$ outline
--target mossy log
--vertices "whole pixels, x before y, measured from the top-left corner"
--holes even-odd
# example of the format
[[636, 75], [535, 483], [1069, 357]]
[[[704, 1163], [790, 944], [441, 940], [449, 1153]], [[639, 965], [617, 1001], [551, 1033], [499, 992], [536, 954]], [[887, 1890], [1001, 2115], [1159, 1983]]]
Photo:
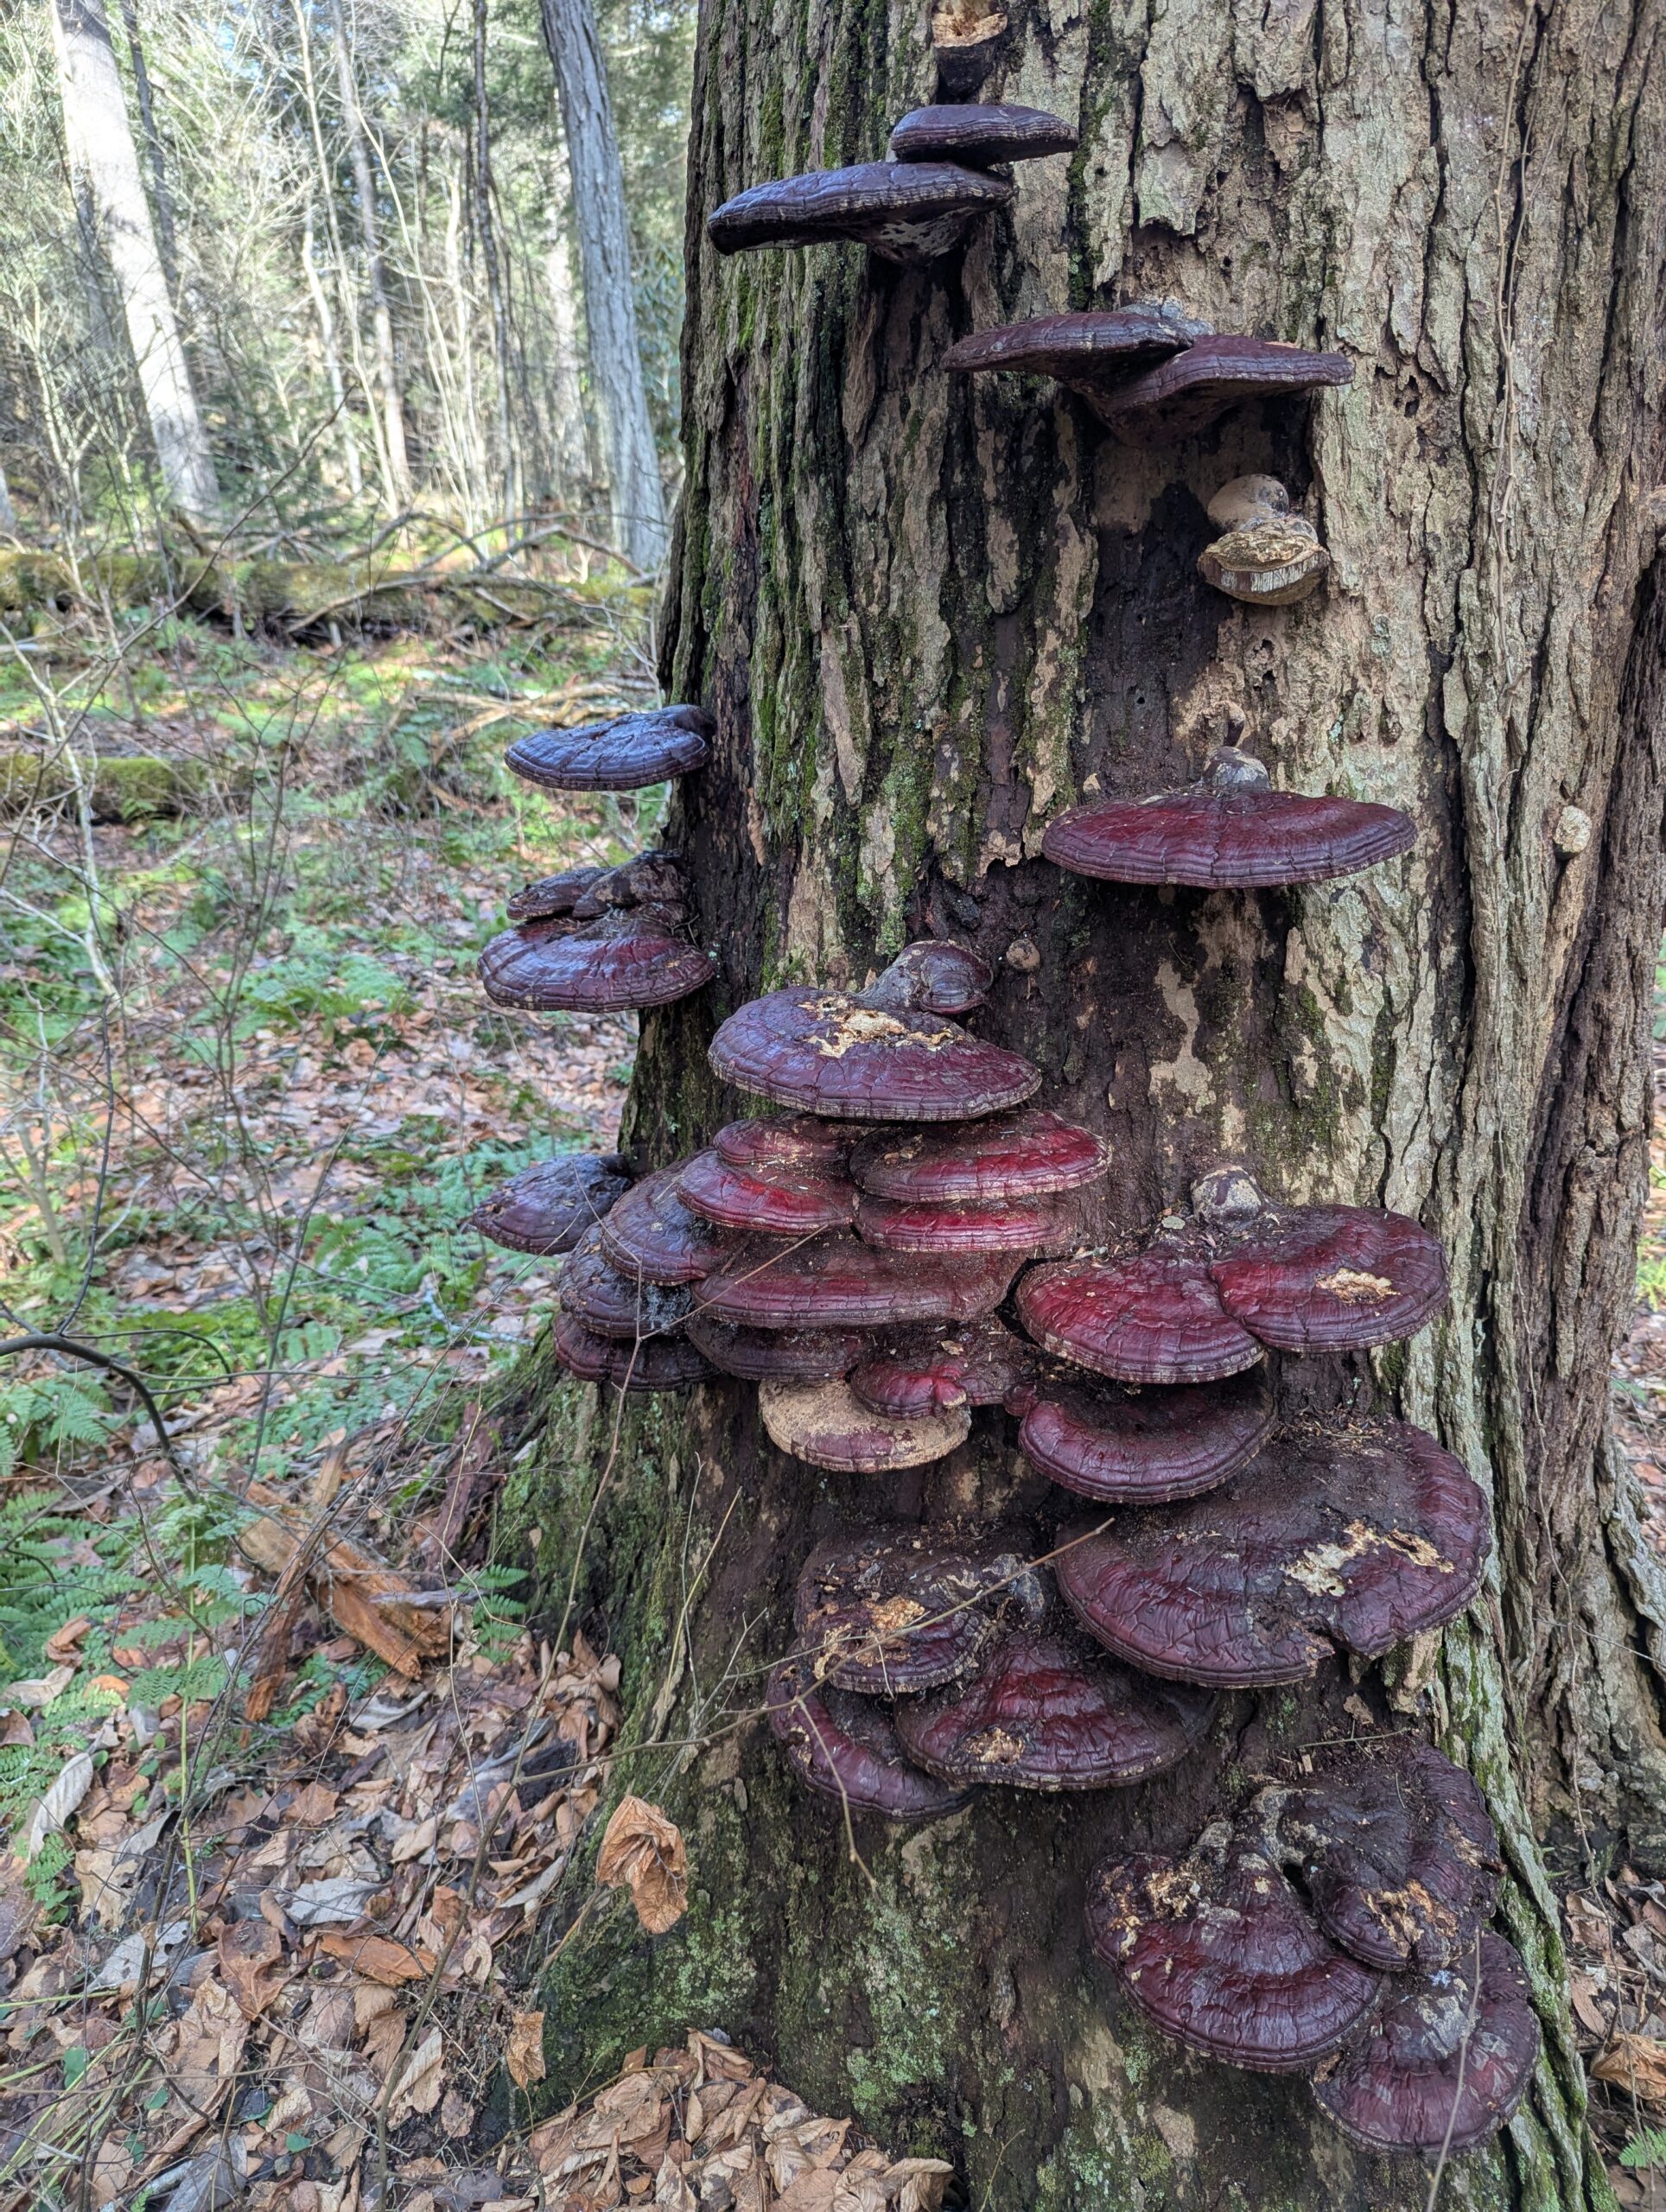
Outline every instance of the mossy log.
[[[116, 823], [175, 814], [186, 810], [204, 789], [205, 780], [200, 764], [150, 755], [100, 755], [83, 762], [89, 811], [95, 822]], [[73, 800], [79, 787], [62, 760], [29, 747], [0, 746], [0, 815], [10, 815]]]
[[[727, 1384], [623, 1413], [531, 1362], [521, 1389], [544, 1425], [504, 1524], [539, 1529], [538, 1567], [624, 1659], [628, 1786], [660, 1799], [690, 1837], [688, 1921], [653, 1943], [609, 1906], [588, 1909], [549, 1972], [550, 2095], [563, 2098], [639, 2044], [717, 2024], [770, 2056], [821, 2110], [850, 2110], [895, 2148], [950, 2152], [989, 2212], [1422, 2212], [1429, 2177], [1349, 2150], [1319, 2117], [1303, 2082], [1231, 2074], [1149, 2035], [1091, 1961], [1080, 1922], [1084, 1876], [1099, 1849], [1180, 1847], [1286, 1748], [1374, 1721], [1422, 1728], [1480, 1780], [1510, 1860], [1500, 1924], [1523, 1952], [1546, 2035], [1540, 2073], [1505, 2137], [1447, 2174], [1443, 2203], [1566, 2212], [1612, 2202], [1588, 2139], [1549, 1869], [1620, 1848], [1666, 1868], [1661, 1683], [1666, 1605], [1608, 1429], [1609, 1352], [1630, 1307], [1650, 1122], [1649, 1015], [1663, 898], [1666, 620], [1649, 493], [1661, 477], [1659, 272], [1666, 250], [1666, 74], [1649, 0], [1459, 9], [1060, 5], [1016, 11], [992, 97], [1077, 119], [1080, 152], [1019, 171], [1015, 204], [941, 264], [901, 271], [849, 248], [715, 258], [704, 213], [760, 179], [879, 156], [892, 121], [934, 91], [922, 10], [859, 0], [710, 0], [702, 11], [691, 156], [685, 497], [664, 636], [667, 690], [716, 715], [711, 766], [681, 785], [671, 828], [722, 976], [710, 994], [645, 1019], [626, 1137], [652, 1162], [696, 1146], [744, 1103], [718, 1095], [703, 1058], [713, 1022], [760, 987], [854, 976], [928, 926], [974, 939], [1001, 978], [979, 1029], [1044, 1067], [1046, 1101], [1108, 1135], [1119, 1217], [1147, 1221], [1224, 1155], [1295, 1199], [1383, 1203], [1425, 1219], [1451, 1255], [1453, 1309], [1407, 1348], [1284, 1363], [1285, 1410], [1392, 1409], [1437, 1433], [1489, 1490], [1497, 1546], [1482, 1598], [1433, 1648], [1226, 1706], [1206, 1748], [1159, 1782], [1064, 1802], [997, 1791], [921, 1831], [855, 1830], [789, 1783], [755, 1718], [763, 1669], [789, 1644], [791, 1585], [815, 1540], [879, 1520], [1046, 1503], [998, 1414], [938, 1467], [864, 1483], [817, 1473], [769, 1448], [750, 1391]], [[1138, 893], [1065, 878], [1038, 857], [1045, 823], [1085, 791], [1127, 797], [1186, 782], [1235, 715], [1281, 785], [1396, 802], [1419, 820], [1415, 851], [1349, 882], [1284, 893]], [[1218, 326], [1345, 352], [1355, 381], [1311, 407], [1255, 406], [1172, 448], [1116, 445], [1079, 404], [1030, 378], [951, 379], [939, 365], [955, 339], [1023, 314], [1166, 296]], [[1318, 523], [1333, 565], [1301, 606], [1253, 610], [1213, 594], [1197, 572], [1213, 493], [1243, 474], [1276, 475]]]

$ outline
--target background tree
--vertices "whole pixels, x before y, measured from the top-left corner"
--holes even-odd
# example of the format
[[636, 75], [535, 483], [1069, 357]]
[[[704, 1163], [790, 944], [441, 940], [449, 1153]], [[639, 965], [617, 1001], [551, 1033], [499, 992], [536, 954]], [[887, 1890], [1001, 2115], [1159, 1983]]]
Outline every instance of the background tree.
[[[1125, 1217], [1143, 1221], [1224, 1154], [1297, 1198], [1383, 1203], [1424, 1217], [1452, 1255], [1452, 1313], [1408, 1347], [1288, 1372], [1287, 1407], [1391, 1407], [1440, 1434], [1491, 1491], [1497, 1550], [1484, 1597], [1430, 1649], [1231, 1706], [1211, 1751], [1144, 1789], [1060, 1802], [996, 1792], [929, 1831], [859, 1837], [794, 1787], [754, 1721], [764, 1666], [789, 1643], [791, 1583], [816, 1539], [887, 1517], [1040, 1502], [998, 1418], [942, 1467], [856, 1488], [774, 1455], [741, 1385], [595, 1418], [582, 1392], [548, 1385], [540, 1559], [624, 1656], [628, 1736], [670, 1747], [630, 1770], [686, 1826], [695, 1878], [688, 1923], [649, 1946], [625, 1913], [590, 1912], [552, 1970], [555, 2098], [696, 2021], [771, 2051], [804, 2094], [919, 2150], [954, 2150], [983, 2206], [1421, 2208], [1429, 2177], [1372, 2166], [1316, 2121], [1303, 2084], [1211, 2069], [1141, 2029], [1085, 1954], [1083, 1878], [1103, 1849], [1178, 1847], [1279, 1752], [1373, 1719], [1427, 1729], [1481, 1779], [1509, 1855], [1504, 1925], [1526, 1956], [1547, 2038], [1535, 2089], [1504, 2141], [1447, 2179], [1447, 2202], [1561, 2212], [1609, 2201], [1586, 2145], [1548, 1866], [1583, 1871], [1622, 1838], [1638, 1863], [1663, 1866], [1662, 1596], [1608, 1433], [1609, 1353], [1630, 1296], [1649, 1115], [1648, 1008], [1661, 914], [1666, 626], [1648, 492], [1660, 476], [1661, 269], [1666, 235], [1666, 92], [1657, 9], [1490, 1], [1431, 16], [1343, 5], [1019, 12], [1002, 74], [984, 90], [1078, 119], [1078, 155], [1020, 171], [1016, 207], [930, 271], [899, 271], [849, 248], [718, 262], [703, 239], [704, 213], [764, 177], [879, 156], [893, 118], [933, 94], [922, 10], [816, 0], [789, 20], [759, 0], [713, 0], [702, 14], [691, 160], [684, 416], [687, 476], [664, 640], [667, 692], [715, 711], [714, 765], [683, 786], [674, 825], [723, 975], [712, 996], [645, 1020], [632, 1128], [649, 1160], [684, 1151], [737, 1109], [706, 1072], [709, 1027], [742, 998], [792, 977], [856, 978], [931, 921], [976, 939], [1002, 977], [980, 1028], [1041, 1063], [1048, 1102], [1107, 1132]], [[1406, 861], [1325, 889], [1252, 896], [1129, 893], [1065, 879], [1036, 858], [1042, 824], [1086, 786], [1130, 794], [1185, 781], [1234, 711], [1281, 783], [1396, 801], [1422, 834]], [[1357, 377], [1310, 414], [1250, 410], [1172, 448], [1114, 444], [1076, 403], [1015, 378], [956, 383], [939, 366], [957, 335], [1027, 313], [1155, 295], [1232, 328], [1345, 350]], [[1335, 562], [1328, 590], [1300, 608], [1253, 613], [1210, 592], [1195, 572], [1213, 490], [1244, 470], [1275, 472], [1310, 504]]]

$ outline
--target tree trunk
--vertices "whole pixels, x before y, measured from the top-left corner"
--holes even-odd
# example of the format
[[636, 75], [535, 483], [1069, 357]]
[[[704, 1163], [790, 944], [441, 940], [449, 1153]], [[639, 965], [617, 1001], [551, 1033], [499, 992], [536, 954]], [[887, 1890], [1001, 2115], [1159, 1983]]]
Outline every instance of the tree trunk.
[[480, 244], [492, 315], [500, 469], [500, 513], [506, 518], [519, 516], [525, 507], [512, 402], [512, 340], [496, 232], [491, 156], [490, 115], [486, 79], [488, 0], [474, 0], [472, 15], [473, 106], [473, 200], [477, 237]]
[[375, 377], [380, 410], [378, 454], [383, 464], [385, 495], [391, 507], [402, 508], [410, 501], [412, 486], [385, 265], [380, 244], [375, 182], [347, 26], [340, 0], [330, 0], [329, 11], [343, 123], [364, 249], [371, 314]]
[[179, 269], [175, 225], [162, 139], [156, 121], [136, 0], [122, 0], [122, 14], [146, 157], [150, 174], [150, 197], [162, 265], [171, 298], [178, 302]]
[[551, 377], [550, 383], [555, 464], [561, 492], [569, 500], [588, 486], [592, 477], [588, 429], [580, 378], [577, 309], [568, 227], [571, 196], [564, 178], [551, 186], [551, 229], [544, 258], [550, 296]]
[[18, 535], [18, 521], [3, 467], [0, 466], [0, 533], [16, 539]]
[[349, 494], [356, 499], [363, 495], [363, 476], [352, 415], [348, 409], [334, 314], [315, 262], [313, 198], [309, 190], [306, 197], [301, 254], [303, 273], [319, 327], [321, 347], [330, 392], [334, 426], [340, 442]]
[[[1610, 2201], [1587, 2141], [1544, 1841], [1576, 1872], [1617, 1846], [1666, 1865], [1661, 1676], [1666, 1608], [1608, 1427], [1608, 1356], [1630, 1302], [1650, 1116], [1649, 1011], [1663, 901], [1666, 613], [1648, 495], [1661, 473], [1659, 277], [1666, 235], [1666, 20], [1650, 0], [1520, 14], [1513, 0], [1429, 13], [1355, 1], [1017, 10], [1003, 78], [983, 90], [1077, 119], [1080, 154], [1018, 169], [1016, 206], [932, 269], [902, 271], [848, 247], [718, 261], [703, 238], [706, 212], [760, 179], [880, 155], [890, 122], [933, 91], [921, 9], [811, 0], [789, 19], [760, 0], [706, 0], [696, 83], [684, 383], [688, 473], [664, 634], [667, 691], [716, 714], [713, 764], [682, 785], [671, 826], [722, 975], [706, 1000], [645, 1017], [628, 1133], [651, 1161], [686, 1151], [744, 1103], [718, 1092], [703, 1056], [715, 1020], [756, 991], [796, 978], [857, 979], [929, 919], [975, 939], [1002, 978], [977, 1027], [1045, 1068], [1043, 1099], [1108, 1135], [1122, 1218], [1142, 1224], [1224, 1156], [1295, 1199], [1383, 1203], [1425, 1219], [1451, 1255], [1450, 1316], [1380, 1356], [1284, 1362], [1285, 1407], [1393, 1408], [1440, 1435], [1495, 1499], [1497, 1554], [1482, 1599], [1431, 1647], [1229, 1705], [1209, 1748], [1154, 1783], [1063, 1802], [996, 1791], [925, 1830], [855, 1834], [789, 1780], [756, 1718], [762, 1669], [790, 1643], [792, 1581], [815, 1540], [881, 1518], [1047, 1503], [995, 1414], [941, 1467], [856, 1485], [775, 1454], [741, 1385], [626, 1408], [545, 1381], [541, 1475], [523, 1461], [518, 1510], [542, 1524], [538, 1563], [624, 1659], [628, 1788], [660, 1798], [690, 1835], [688, 1922], [650, 1945], [624, 1912], [593, 1908], [559, 1955], [548, 1992], [555, 2094], [696, 2024], [766, 2050], [818, 2110], [849, 2111], [895, 2148], [951, 2152], [980, 2207], [1412, 2212], [1429, 2178], [1352, 2152], [1318, 2117], [1301, 2080], [1253, 2077], [1195, 2060], [1141, 2025], [1086, 1952], [1082, 1888], [1102, 1851], [1180, 1847], [1278, 1753], [1374, 1719], [1426, 1729], [1482, 1783], [1509, 1859], [1501, 1924], [1523, 1950], [1546, 2030], [1544, 2063], [1507, 2136], [1447, 2177], [1444, 2202], [1564, 2212]], [[1399, 803], [1421, 827], [1411, 855], [1336, 885], [1269, 894], [1162, 893], [1084, 884], [1038, 858], [1041, 827], [1086, 789], [1132, 795], [1187, 781], [1232, 713], [1281, 785]], [[1030, 378], [954, 379], [940, 365], [954, 338], [1021, 315], [1167, 297], [1224, 327], [1342, 349], [1356, 378], [1310, 408], [1248, 409], [1174, 446], [1116, 444], [1079, 404]], [[1246, 471], [1277, 474], [1319, 523], [1334, 567], [1301, 607], [1254, 611], [1212, 593], [1196, 572], [1214, 490]]]
[[70, 161], [85, 175], [100, 239], [120, 296], [167, 498], [181, 514], [194, 519], [211, 519], [219, 505], [219, 488], [145, 196], [126, 105], [102, 0], [56, 0], [53, 18]]
[[601, 49], [590, 0], [540, 0], [542, 29], [556, 79], [577, 230], [588, 356], [610, 489], [614, 543], [638, 568], [652, 573], [664, 563], [667, 544], [663, 492], [642, 371], [624, 185]]

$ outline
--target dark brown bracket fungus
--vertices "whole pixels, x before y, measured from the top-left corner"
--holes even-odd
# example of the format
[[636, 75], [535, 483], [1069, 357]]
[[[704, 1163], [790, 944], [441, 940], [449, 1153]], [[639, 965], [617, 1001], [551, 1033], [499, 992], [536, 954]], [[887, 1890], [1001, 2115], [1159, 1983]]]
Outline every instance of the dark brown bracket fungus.
[[678, 1328], [691, 1311], [690, 1294], [684, 1287], [664, 1287], [627, 1278], [613, 1267], [599, 1249], [599, 1224], [583, 1233], [563, 1268], [560, 1285], [561, 1308], [593, 1333], [625, 1339], [664, 1335]]
[[983, 1783], [1051, 1792], [1127, 1786], [1178, 1764], [1205, 1733], [1216, 1707], [1214, 1698], [1149, 1680], [1111, 1662], [1076, 1636], [1055, 1628], [1021, 1626], [1004, 1630], [970, 1680], [897, 1707], [894, 1726], [906, 1751], [915, 1762], [944, 1781], [966, 1786]]
[[1129, 1999], [1162, 2031], [1218, 2060], [1260, 2072], [1305, 2071], [1339, 2049], [1365, 2018], [1382, 1987], [1378, 1975], [1327, 1942], [1280, 1867], [1222, 1821], [1211, 1824], [1184, 1860], [1151, 1854], [1100, 1863], [1090, 1879], [1086, 1923], [1093, 1950], [1113, 1968]]
[[1189, 1497], [1214, 1488], [1252, 1459], [1273, 1425], [1274, 1404], [1257, 1377], [1246, 1375], [1220, 1384], [1129, 1390], [1106, 1385], [1096, 1388], [1047, 1376], [1040, 1382], [1021, 1421], [1018, 1444], [1027, 1458], [1056, 1483], [1076, 1494], [1106, 1503], [1135, 1505]]
[[924, 1529], [908, 1529], [817, 1549], [802, 1568], [795, 1592], [795, 1627], [820, 1676], [849, 1692], [883, 1697], [918, 1694], [960, 1679], [976, 1665], [1011, 1612], [1036, 1618], [1045, 1601], [1038, 1577], [997, 1530], [970, 1541], [961, 1530]]
[[879, 1198], [941, 1205], [1008, 1199], [1024, 1199], [1084, 1189], [1103, 1179], [1108, 1161], [1108, 1148], [1093, 1133], [1044, 1109], [1027, 1107], [957, 1128], [900, 1131], [864, 1139], [851, 1156], [851, 1174], [861, 1189]]
[[1203, 1259], [1154, 1250], [1121, 1261], [1069, 1260], [1029, 1271], [1019, 1284], [1016, 1305], [1024, 1326], [1047, 1351], [1097, 1373], [1134, 1384], [1181, 1384], [1220, 1380], [1259, 1363], [1264, 1355], [1261, 1343], [1225, 1312]]
[[574, 729], [541, 729], [517, 741], [506, 753], [506, 763], [515, 774], [545, 789], [562, 791], [622, 791], [645, 788], [704, 766], [709, 756], [709, 739], [716, 728], [711, 717], [696, 706], [677, 705], [645, 713], [630, 714]]
[[1446, 1306], [1449, 1291], [1444, 1254], [1438, 1240], [1409, 1217], [1371, 1208], [1269, 1206], [1238, 1249], [1214, 1260], [1210, 1273], [1224, 1309], [1268, 1345], [1294, 1351], [1355, 1350], [1411, 1336]]
[[947, 938], [923, 938], [906, 945], [869, 985], [855, 995], [864, 1007], [895, 1011], [957, 1016], [973, 1011], [984, 1003], [995, 979], [992, 969], [982, 957], [963, 944]]
[[575, 906], [609, 871], [601, 867], [582, 867], [531, 882], [508, 899], [506, 909], [511, 919], [518, 922], [570, 915]]
[[1204, 430], [1234, 406], [1253, 399], [1305, 397], [1319, 388], [1345, 386], [1353, 380], [1353, 366], [1343, 355], [1243, 336], [1209, 334], [1093, 400], [1097, 412], [1120, 437], [1130, 443], [1170, 442]]
[[1314, 2076], [1313, 2093], [1326, 2115], [1353, 2142], [1376, 2153], [1417, 2153], [1428, 2158], [1459, 2155], [1493, 2136], [1511, 2118], [1522, 2101], [1540, 2053], [1541, 2032], [1521, 1959], [1504, 1938], [1486, 1931], [1451, 1967], [1391, 1984], [1356, 2037]]
[[1181, 352], [1207, 335], [1207, 325], [1192, 321], [1167, 302], [1138, 303], [1114, 310], [1065, 312], [978, 331], [957, 342], [944, 358], [944, 367], [953, 373], [1021, 372], [1049, 377], [1084, 399], [1099, 414], [1105, 397], [1126, 385], [1134, 372]]
[[490, 941], [480, 955], [479, 973], [487, 997], [496, 1005], [523, 1011], [609, 1012], [652, 1007], [676, 1001], [703, 988], [716, 973], [714, 962], [656, 917], [656, 909], [644, 908], [613, 914], [579, 930], [563, 918], [535, 920], [506, 931]]
[[628, 1341], [597, 1333], [568, 1312], [556, 1318], [552, 1340], [556, 1358], [563, 1367], [584, 1381], [610, 1382], [629, 1393], [678, 1391], [711, 1378], [715, 1372], [690, 1342], [676, 1335], [654, 1335]]
[[1496, 1905], [1502, 1866], [1497, 1833], [1474, 1779], [1431, 1746], [1406, 1735], [1325, 1747], [1308, 1755], [1313, 1771], [1293, 1783], [1262, 1790], [1250, 1809], [1269, 1853], [1297, 1873], [1317, 1923], [1328, 1936], [1360, 1960], [1385, 1972], [1433, 1971], [1461, 1960]]
[[855, 1395], [874, 1412], [913, 1414], [966, 1406], [1004, 1404], [1026, 1383], [1034, 1357], [1029, 1347], [993, 1317], [960, 1324], [895, 1331], [868, 1344], [867, 1355], [849, 1370], [848, 1379]]
[[794, 1770], [810, 1788], [840, 1801], [849, 1811], [874, 1811], [895, 1820], [936, 1819], [959, 1808], [968, 1793], [947, 1786], [912, 1765], [901, 1747], [890, 1714], [885, 1706], [817, 1681], [809, 1664], [789, 1660], [775, 1669], [769, 1680], [765, 1697], [771, 1730]]
[[731, 1122], [718, 1130], [712, 1146], [731, 1166], [766, 1181], [779, 1173], [843, 1178], [854, 1132], [811, 1114], [753, 1117]]
[[1010, 181], [955, 162], [891, 160], [761, 183], [727, 200], [708, 219], [707, 232], [715, 250], [726, 254], [773, 248], [796, 248], [841, 241], [860, 242], [883, 258], [904, 264], [928, 264], [953, 250], [977, 219], [1009, 202], [1014, 190]]
[[759, 1174], [734, 1166], [715, 1145], [694, 1155], [681, 1166], [679, 1189], [684, 1205], [704, 1218], [730, 1230], [787, 1237], [849, 1227], [855, 1217], [859, 1194], [855, 1185], [838, 1174], [804, 1173], [782, 1168]]
[[964, 1442], [970, 1428], [970, 1412], [963, 1408], [912, 1416], [875, 1414], [857, 1398], [843, 1380], [816, 1382], [766, 1381], [758, 1385], [759, 1408], [767, 1433], [779, 1449], [810, 1464], [832, 1471], [872, 1474], [929, 1464], [946, 1456]]
[[1373, 1659], [1418, 1632], [1442, 1626], [1463, 1610], [1478, 1588], [1490, 1540], [1486, 1499], [1459, 1461], [1420, 1429], [1389, 1421], [1326, 1434], [1284, 1433], [1225, 1484], [1191, 1501], [1120, 1513], [1110, 1526], [1067, 1543], [1055, 1570], [1061, 1592], [1082, 1625], [1116, 1655], [1154, 1675], [1223, 1688], [1265, 1686], [1305, 1679], [1339, 1648]]
[[936, 1264], [917, 1255], [886, 1253], [850, 1236], [835, 1233], [786, 1246], [762, 1239], [736, 1239], [722, 1261], [695, 1288], [697, 1305], [718, 1319], [753, 1328], [886, 1327], [905, 1323], [968, 1320], [995, 1312], [1009, 1287], [1016, 1263], [1009, 1255], [974, 1255]]
[[1277, 607], [1299, 603], [1314, 592], [1331, 562], [1313, 523], [1291, 512], [1288, 494], [1283, 484], [1271, 476], [1250, 474], [1231, 480], [1210, 500], [1206, 514], [1224, 534], [1200, 555], [1198, 566], [1208, 584], [1233, 599], [1254, 606]]
[[755, 1329], [723, 1322], [709, 1313], [696, 1311], [690, 1315], [685, 1332], [716, 1370], [728, 1376], [754, 1382], [778, 1379], [806, 1382], [834, 1378], [846, 1375], [871, 1340], [865, 1330], [805, 1328]]
[[1074, 1250], [1081, 1241], [1082, 1215], [1080, 1205], [1070, 1193], [1052, 1193], [1032, 1198], [978, 1200], [944, 1205], [864, 1196], [855, 1209], [855, 1227], [862, 1238], [882, 1249], [933, 1255], [1002, 1251], [1020, 1257], [1052, 1257]]
[[1005, 41], [1008, 29], [1008, 12], [987, 0], [938, 0], [932, 10], [931, 29], [940, 88], [956, 99], [978, 88], [987, 77]]
[[1079, 136], [1074, 124], [1045, 111], [1020, 105], [938, 104], [912, 111], [894, 125], [888, 145], [888, 158], [894, 162], [954, 162], [976, 169], [1074, 150]]
[[633, 1280], [671, 1287], [697, 1283], [722, 1260], [728, 1243], [683, 1204], [679, 1192], [682, 1164], [645, 1175], [603, 1218], [597, 1234], [601, 1254], [621, 1274]]
[[552, 1255], [571, 1251], [587, 1229], [600, 1220], [631, 1187], [631, 1179], [622, 1155], [574, 1153], [534, 1163], [486, 1195], [466, 1218], [466, 1224], [499, 1245], [536, 1255]]
[[1375, 866], [1409, 849], [1418, 834], [1413, 818], [1397, 808], [1332, 796], [1312, 797], [1274, 790], [1263, 765], [1231, 746], [1218, 748], [1202, 780], [1182, 790], [1137, 800], [1114, 800], [1070, 810], [1046, 827], [1042, 849], [1046, 857], [1072, 873], [1107, 881], [1210, 888], [1263, 888], [1332, 880]]

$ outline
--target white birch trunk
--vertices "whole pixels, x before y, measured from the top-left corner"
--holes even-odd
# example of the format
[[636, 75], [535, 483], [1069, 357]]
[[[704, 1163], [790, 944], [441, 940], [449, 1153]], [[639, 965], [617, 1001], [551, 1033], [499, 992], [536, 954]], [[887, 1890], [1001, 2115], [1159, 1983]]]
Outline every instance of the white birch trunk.
[[217, 481], [141, 179], [136, 147], [102, 0], [55, 0], [53, 22], [70, 160], [86, 181], [105, 254], [121, 299], [166, 494], [170, 505], [190, 519], [211, 519], [219, 505]]
[[664, 563], [668, 543], [664, 498], [641, 366], [623, 180], [601, 47], [590, 0], [539, 0], [544, 35], [555, 71], [568, 149], [594, 394], [608, 473], [614, 543], [638, 568], [652, 571]]
[[570, 197], [564, 178], [556, 178], [552, 193], [551, 234], [546, 254], [546, 276], [550, 297], [552, 402], [554, 412], [555, 460], [563, 493], [570, 496], [588, 482], [592, 474], [588, 428], [581, 380], [576, 291], [574, 282], [569, 230]]
[[16, 537], [18, 534], [17, 520], [3, 467], [0, 466], [0, 534]]

